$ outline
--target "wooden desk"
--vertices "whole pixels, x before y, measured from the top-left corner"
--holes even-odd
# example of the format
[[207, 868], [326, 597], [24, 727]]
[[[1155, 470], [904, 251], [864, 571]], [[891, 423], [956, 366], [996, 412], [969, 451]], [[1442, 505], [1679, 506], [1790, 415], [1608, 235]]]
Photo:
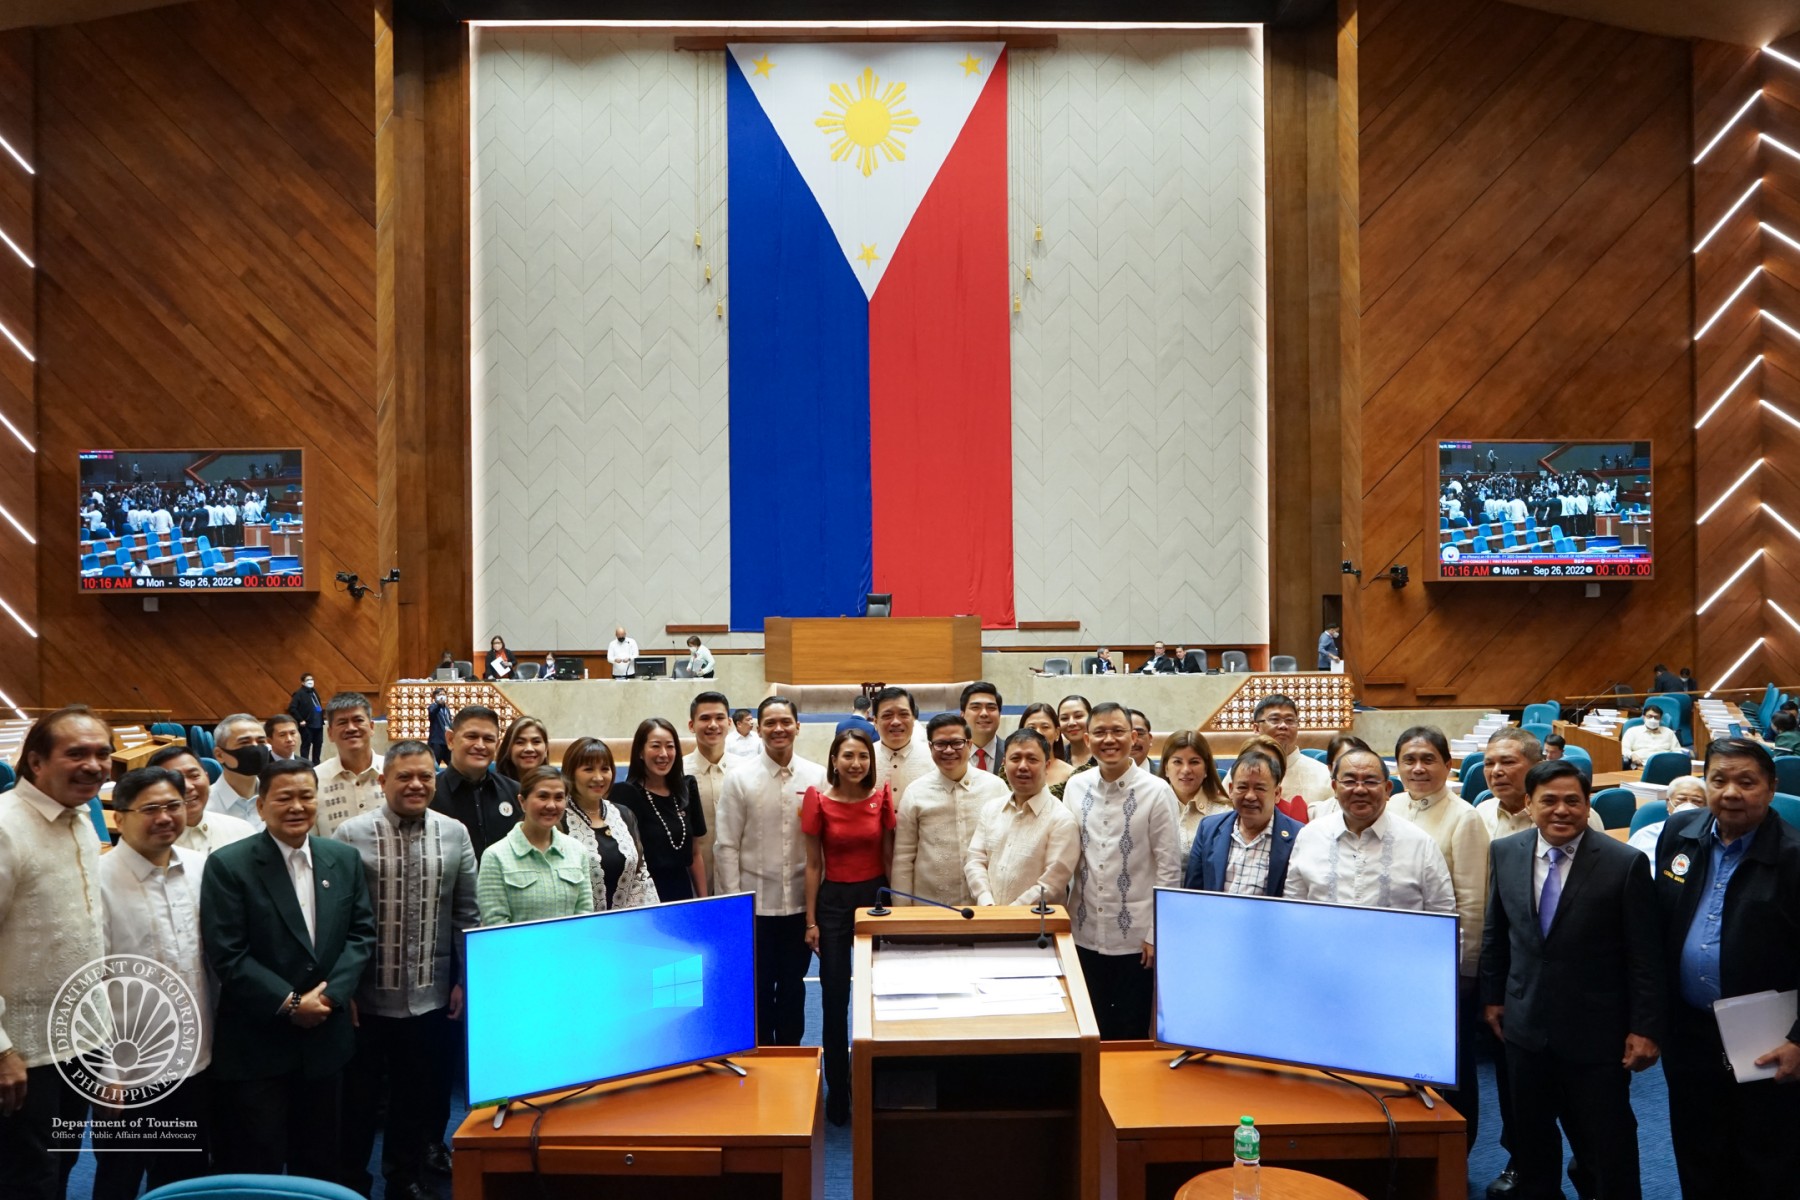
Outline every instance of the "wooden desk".
[[[1335, 1182], [1308, 1173], [1266, 1166], [1259, 1170], [1259, 1193], [1263, 1200], [1363, 1200], [1359, 1194]], [[1176, 1200], [1233, 1200], [1233, 1171], [1230, 1167], [1204, 1172], [1185, 1184], [1177, 1194]]]
[[[538, 1166], [552, 1196], [705, 1197], [732, 1200], [747, 1194], [777, 1196], [782, 1200], [821, 1200], [824, 1186], [820, 1054], [818, 1048], [770, 1048], [740, 1059], [749, 1076], [741, 1080], [723, 1071], [685, 1067], [601, 1086], [546, 1113], [539, 1128]], [[500, 1130], [492, 1128], [493, 1107], [472, 1110], [454, 1136], [454, 1200], [534, 1196], [530, 1144], [534, 1113], [516, 1107]]]
[[766, 618], [764, 628], [765, 675], [769, 682], [792, 684], [855, 684], [880, 681], [924, 683], [972, 681], [981, 677], [981, 630], [979, 616], [942, 618]]
[[151, 737], [151, 739], [128, 748], [116, 749], [111, 753], [111, 759], [114, 781], [120, 780], [127, 771], [146, 765], [151, 757], [168, 745], [185, 744], [185, 739]]
[[[1103, 1110], [1102, 1157], [1103, 1196], [1120, 1200], [1167, 1200], [1183, 1182], [1203, 1170], [1232, 1163], [1232, 1137], [1241, 1115], [1252, 1114], [1262, 1135], [1262, 1164], [1292, 1166], [1346, 1183], [1369, 1196], [1383, 1194], [1390, 1140], [1382, 1109], [1362, 1091], [1311, 1070], [1254, 1063], [1222, 1056], [1168, 1069], [1175, 1051], [1140, 1042], [1104, 1044], [1100, 1057], [1100, 1086]], [[1387, 1100], [1398, 1130], [1399, 1195], [1462, 1200], [1468, 1193], [1464, 1119], [1440, 1099], [1429, 1111], [1416, 1097]], [[1389, 1081], [1363, 1080], [1384, 1095], [1401, 1090]]]
[[1558, 721], [1553, 726], [1555, 733], [1563, 736], [1567, 744], [1580, 747], [1589, 753], [1595, 772], [1617, 772], [1623, 767], [1622, 753], [1620, 740], [1583, 727], [1577, 723]]

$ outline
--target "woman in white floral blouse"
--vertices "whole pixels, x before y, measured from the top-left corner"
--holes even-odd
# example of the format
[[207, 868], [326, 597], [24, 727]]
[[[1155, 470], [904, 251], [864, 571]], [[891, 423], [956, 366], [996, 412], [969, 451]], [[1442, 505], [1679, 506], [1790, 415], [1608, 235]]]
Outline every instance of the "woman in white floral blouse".
[[607, 745], [599, 739], [585, 736], [573, 743], [565, 753], [560, 767], [571, 788], [563, 829], [587, 850], [593, 859], [594, 906], [596, 911], [651, 905], [660, 901], [639, 848], [639, 838], [634, 815], [607, 799], [615, 779], [615, 761]]

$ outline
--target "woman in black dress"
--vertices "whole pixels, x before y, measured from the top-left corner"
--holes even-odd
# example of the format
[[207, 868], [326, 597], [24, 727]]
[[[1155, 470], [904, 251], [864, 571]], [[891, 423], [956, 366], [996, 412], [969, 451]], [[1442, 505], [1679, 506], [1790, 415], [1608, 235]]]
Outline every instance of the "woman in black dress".
[[659, 716], [642, 720], [634, 736], [627, 779], [613, 790], [614, 801], [634, 814], [642, 840], [643, 854], [661, 902], [707, 896], [704, 863], [695, 852], [695, 840], [708, 832], [697, 788], [683, 770], [679, 736], [671, 723]]

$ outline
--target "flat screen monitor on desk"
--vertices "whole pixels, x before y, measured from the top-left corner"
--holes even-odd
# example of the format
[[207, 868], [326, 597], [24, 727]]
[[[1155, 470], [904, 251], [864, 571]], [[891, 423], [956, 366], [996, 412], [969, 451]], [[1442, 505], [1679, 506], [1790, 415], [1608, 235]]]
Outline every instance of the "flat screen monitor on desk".
[[570, 655], [556, 655], [555, 660], [555, 678], [559, 680], [578, 680], [584, 678], [585, 668], [585, 660], [581, 657]]
[[640, 678], [662, 678], [667, 676], [668, 660], [663, 657], [640, 657], [634, 662], [635, 674]]
[[746, 1053], [756, 1048], [753, 896], [741, 894], [469, 930], [466, 941], [466, 1028], [470, 1107]]
[[1455, 916], [1173, 889], [1156, 889], [1156, 1038], [1170, 1046], [1448, 1087], [1457, 1085], [1457, 920]]

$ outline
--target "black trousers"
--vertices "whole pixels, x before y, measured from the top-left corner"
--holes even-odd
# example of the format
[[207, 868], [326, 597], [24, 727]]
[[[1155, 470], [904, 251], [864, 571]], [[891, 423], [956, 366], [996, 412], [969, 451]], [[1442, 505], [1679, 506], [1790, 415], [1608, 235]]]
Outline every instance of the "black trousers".
[[9, 1116], [0, 1116], [0, 1200], [62, 1200], [68, 1179], [78, 1157], [82, 1136], [81, 1123], [90, 1104], [87, 1097], [66, 1084], [54, 1064], [27, 1069], [27, 1089], [23, 1107]]
[[1730, 1197], [1734, 1200], [1793, 1200], [1800, 1168], [1800, 1083], [1777, 1084], [1772, 1079], [1739, 1084], [1724, 1062], [1716, 1026], [1710, 1013], [1674, 1000], [1670, 1041], [1664, 1045], [1664, 1070], [1669, 1102], [1671, 1134], [1679, 1179], [1685, 1197]]
[[279, 1174], [283, 1172], [339, 1183], [341, 1071], [317, 1079], [290, 1074], [248, 1081], [213, 1081], [215, 1136], [212, 1141], [217, 1172], [224, 1174]]
[[1588, 1181], [1602, 1200], [1638, 1200], [1641, 1194], [1636, 1118], [1630, 1104], [1630, 1074], [1616, 1062], [1575, 1063], [1548, 1051], [1530, 1051], [1509, 1043], [1505, 1047], [1510, 1079], [1514, 1119], [1512, 1159], [1518, 1178], [1520, 1200], [1561, 1200], [1562, 1142], [1558, 1120]]
[[[94, 1136], [95, 1163], [94, 1200], [135, 1200], [147, 1175], [149, 1189], [206, 1174], [209, 1168], [206, 1132], [209, 1125], [209, 1082], [204, 1071], [191, 1077], [151, 1104], [126, 1112], [126, 1117], [184, 1123], [180, 1126], [162, 1127], [150, 1133], [128, 1134], [103, 1141], [98, 1131]], [[93, 1115], [100, 1120], [112, 1115], [97, 1109]]]
[[[1445, 1101], [1465, 1118], [1467, 1145], [1474, 1145], [1478, 1134], [1481, 1110], [1475, 1048], [1480, 1033], [1477, 1027], [1485, 1028], [1476, 980], [1471, 977], [1459, 977], [1456, 1016], [1459, 1028], [1457, 1068], [1460, 1087], [1453, 1089], [1440, 1089]], [[1502, 1130], [1503, 1145], [1507, 1143], [1506, 1132]]]
[[805, 940], [805, 914], [799, 913], [788, 916], [756, 916], [755, 921], [758, 1044], [798, 1046], [804, 1034], [805, 1014], [805, 974], [812, 954]]
[[818, 919], [824, 1073], [829, 1101], [847, 1105], [851, 1093], [848, 1006], [851, 992], [855, 910], [875, 905], [877, 890], [888, 885], [885, 875], [852, 883], [820, 881], [815, 910]]
[[[1505, 1045], [1493, 1035], [1492, 1029], [1478, 1016], [1472, 1025], [1464, 1030], [1465, 1036], [1472, 1045], [1471, 1060], [1478, 1059], [1483, 1053], [1491, 1055], [1494, 1062], [1497, 1100], [1500, 1123], [1499, 1145], [1510, 1154], [1513, 1148], [1512, 1121], [1514, 1106], [1510, 1080], [1510, 1070]], [[1472, 1060], [1465, 1066], [1469, 1071], [1474, 1072], [1476, 1068]], [[1459, 1070], [1464, 1068], [1465, 1064], [1459, 1063]]]
[[300, 725], [299, 730], [301, 739], [300, 758], [316, 765], [319, 761], [323, 737], [322, 727], [307, 725]]
[[1154, 996], [1154, 971], [1142, 965], [1140, 954], [1110, 955], [1078, 946], [1076, 950], [1102, 1041], [1147, 1039], [1151, 1036]]
[[[452, 1083], [450, 1071], [457, 1027], [445, 1008], [411, 1017], [401, 1018], [361, 1013], [356, 1034], [356, 1053], [344, 1075], [342, 1182], [367, 1196], [374, 1182], [369, 1165], [378, 1126], [383, 1132], [382, 1172], [390, 1190], [425, 1181], [424, 1153], [442, 1140], [449, 1119]], [[381, 1100], [387, 1094], [386, 1123], [381, 1125]]]

